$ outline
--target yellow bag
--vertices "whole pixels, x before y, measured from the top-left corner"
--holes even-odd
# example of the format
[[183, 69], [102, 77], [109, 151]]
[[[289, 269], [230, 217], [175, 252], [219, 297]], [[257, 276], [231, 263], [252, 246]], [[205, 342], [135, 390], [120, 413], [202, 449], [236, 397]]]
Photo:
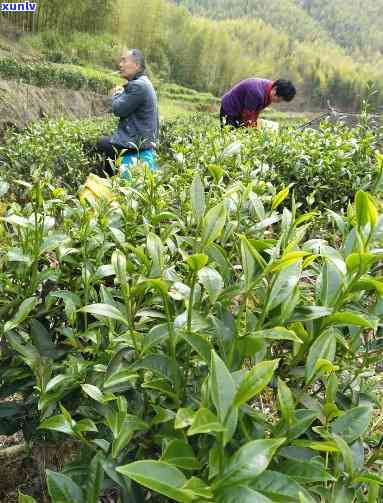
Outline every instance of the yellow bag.
[[87, 200], [91, 205], [95, 205], [98, 199], [104, 199], [109, 202], [110, 202], [114, 199], [114, 195], [107, 180], [103, 178], [101, 178], [94, 174], [90, 174], [84, 183], [83, 187], [80, 191], [79, 197], [81, 202]]

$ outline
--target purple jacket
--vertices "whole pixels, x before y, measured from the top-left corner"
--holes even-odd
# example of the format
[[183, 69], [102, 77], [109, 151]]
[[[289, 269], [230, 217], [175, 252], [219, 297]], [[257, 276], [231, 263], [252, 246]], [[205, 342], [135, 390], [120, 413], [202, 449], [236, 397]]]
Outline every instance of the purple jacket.
[[257, 120], [258, 113], [270, 104], [270, 89], [271, 91], [273, 81], [265, 79], [255, 78], [250, 78], [241, 81], [237, 84], [224, 95], [221, 102], [223, 113], [232, 117], [239, 118], [245, 122], [252, 122]]

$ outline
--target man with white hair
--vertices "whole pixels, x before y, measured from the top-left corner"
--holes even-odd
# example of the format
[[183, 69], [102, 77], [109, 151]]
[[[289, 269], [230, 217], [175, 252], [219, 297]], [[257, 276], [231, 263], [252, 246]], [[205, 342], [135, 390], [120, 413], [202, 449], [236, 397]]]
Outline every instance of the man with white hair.
[[157, 96], [151, 81], [145, 74], [145, 60], [143, 54], [137, 48], [125, 52], [121, 58], [119, 66], [120, 74], [128, 82], [122, 87], [116, 87], [113, 91], [111, 102], [112, 113], [119, 117], [118, 129], [110, 136], [102, 136], [98, 142], [98, 150], [112, 159], [124, 149], [121, 174], [125, 178], [129, 178], [129, 168], [138, 161], [146, 162], [152, 170], [156, 170], [155, 150], [159, 129], [159, 120]]

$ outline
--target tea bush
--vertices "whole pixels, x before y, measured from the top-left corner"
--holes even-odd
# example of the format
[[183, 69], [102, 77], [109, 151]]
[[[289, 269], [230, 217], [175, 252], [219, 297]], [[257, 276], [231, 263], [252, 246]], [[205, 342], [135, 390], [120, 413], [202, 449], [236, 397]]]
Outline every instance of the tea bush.
[[115, 85], [114, 79], [109, 78], [101, 74], [87, 77], [81, 70], [62, 68], [61, 66], [43, 62], [39, 63], [34, 63], [20, 62], [12, 58], [0, 58], [0, 78], [15, 80], [40, 87], [54, 86], [77, 90], [82, 89], [88, 89], [97, 93], [104, 94], [108, 94]]
[[[299, 131], [290, 127], [283, 127], [278, 134], [248, 129], [233, 132], [228, 130], [221, 135], [212, 124], [212, 119], [197, 116], [194, 120], [181, 120], [168, 127], [163, 129], [163, 137], [167, 148], [172, 150], [176, 158], [181, 156], [185, 167], [191, 166], [191, 171], [196, 162], [219, 176], [238, 170], [247, 173], [246, 177], [273, 183], [278, 189], [293, 183], [296, 199], [307, 207], [341, 209], [346, 207], [356, 190], [373, 188], [376, 171], [375, 150], [382, 145], [382, 130], [366, 128], [363, 124], [351, 130], [341, 123], [335, 126], [324, 122], [319, 130], [307, 130]], [[222, 156], [225, 147], [238, 141], [238, 152], [230, 156]]]
[[99, 119], [70, 121], [66, 120], [44, 120], [33, 123], [24, 131], [9, 130], [6, 134], [4, 144], [0, 146], [0, 180], [2, 179], [11, 185], [14, 192], [17, 188], [14, 184], [15, 178], [29, 183], [33, 177], [44, 177], [57, 187], [63, 186], [76, 191], [80, 184], [84, 182], [88, 174], [98, 166], [99, 160], [92, 147], [96, 142], [98, 137], [104, 133], [110, 133], [115, 127], [115, 120], [111, 118], [101, 118]]
[[[25, 438], [61, 442], [70, 437], [79, 445], [77, 457], [60, 472], [47, 471], [47, 488], [53, 502], [96, 502], [110, 490], [117, 491], [121, 502], [140, 503], [149, 497], [152, 501], [205, 502], [374, 502], [381, 501], [380, 398], [374, 391], [374, 368], [380, 359], [383, 282], [381, 276], [383, 221], [379, 201], [365, 191], [358, 191], [346, 214], [328, 213], [336, 226], [336, 247], [321, 239], [307, 239], [307, 231], [316, 214], [302, 211], [287, 187], [280, 190], [250, 174], [257, 167], [240, 161], [238, 144], [228, 145], [232, 133], [184, 129], [178, 124], [172, 132], [173, 154], [166, 160], [163, 152], [163, 170], [154, 174], [138, 165], [130, 182], [89, 178], [80, 198], [33, 175], [27, 204], [11, 203], [5, 208], [0, 235], [1, 399], [16, 396], [17, 400], [0, 402], [0, 432], [10, 434], [22, 427]], [[257, 141], [251, 132], [241, 140]], [[382, 171], [382, 156], [376, 159]]]
[[[318, 131], [308, 130], [298, 132], [290, 127], [283, 127], [278, 134], [248, 129], [241, 131], [220, 130], [217, 117], [212, 114], [196, 114], [190, 117], [173, 121], [163, 121], [159, 143], [159, 159], [163, 170], [177, 180], [179, 187], [190, 184], [196, 169], [204, 169], [212, 181], [221, 182], [234, 177], [248, 183], [252, 180], [273, 184], [278, 191], [286, 186], [292, 186], [298, 203], [307, 209], [321, 209], [344, 210], [358, 189], [376, 190], [378, 167], [374, 153], [381, 143], [381, 132], [361, 126], [350, 130], [340, 123], [337, 127], [324, 122]], [[31, 125], [25, 132], [8, 131], [4, 145], [0, 146], [0, 177], [11, 181], [15, 176], [29, 182], [36, 168], [49, 176], [57, 186], [64, 185], [76, 190], [98, 163], [97, 157], [88, 154], [89, 146], [95, 143], [97, 137], [102, 133], [109, 134], [116, 126], [116, 122], [112, 117], [93, 121], [59, 121], [45, 120]]]

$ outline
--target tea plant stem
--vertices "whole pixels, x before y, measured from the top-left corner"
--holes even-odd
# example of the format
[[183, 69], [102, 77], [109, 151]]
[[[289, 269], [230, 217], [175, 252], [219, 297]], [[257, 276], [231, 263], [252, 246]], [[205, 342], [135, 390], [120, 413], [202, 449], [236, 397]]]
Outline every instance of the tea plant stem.
[[[84, 301], [85, 305], [89, 305], [89, 290], [87, 262], [88, 248], [87, 246], [89, 225], [89, 218], [87, 213], [84, 213], [85, 221], [82, 234], [82, 254], [84, 277]], [[88, 324], [88, 317], [86, 311], [84, 314], [85, 331], [87, 330]]]
[[196, 274], [193, 272], [191, 280], [191, 285], [189, 299], [187, 317], [187, 330], [189, 334], [191, 333], [192, 317], [193, 301], [195, 288], [196, 280]]
[[[169, 339], [169, 352], [173, 367], [175, 372], [177, 368], [176, 346], [174, 330], [173, 324], [171, 316], [169, 303], [166, 295], [163, 295], [163, 298], [168, 329]], [[176, 379], [175, 383], [176, 399], [176, 403], [177, 407], [180, 407], [180, 386], [181, 384], [179, 379]]]
[[218, 440], [219, 461], [219, 472], [220, 478], [223, 474], [224, 466], [224, 433], [219, 433]]
[[[191, 334], [192, 317], [193, 301], [196, 282], [197, 276], [195, 272], [192, 272], [191, 283], [189, 298], [187, 314], [187, 334]], [[185, 363], [185, 373], [184, 371], [185, 379], [185, 383], [187, 383], [188, 376], [190, 367], [191, 353], [191, 347], [189, 343], [188, 346], [187, 355]]]
[[125, 285], [123, 285], [122, 290], [123, 295], [126, 307], [127, 307], [128, 313], [128, 321], [129, 325], [128, 326], [133, 344], [135, 351], [138, 356], [139, 352], [139, 351], [137, 339], [134, 330], [134, 323], [132, 306], [131, 301], [131, 295], [130, 286], [128, 283]]

